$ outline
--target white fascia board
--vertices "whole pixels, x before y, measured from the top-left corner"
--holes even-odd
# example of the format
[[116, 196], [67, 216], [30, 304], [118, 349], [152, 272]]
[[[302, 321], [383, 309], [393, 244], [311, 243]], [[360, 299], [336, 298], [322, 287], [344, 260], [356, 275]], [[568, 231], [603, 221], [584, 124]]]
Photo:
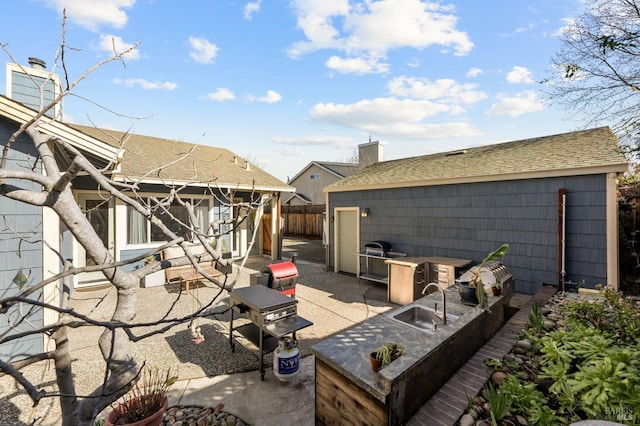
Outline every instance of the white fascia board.
[[[91, 153], [108, 161], [115, 160], [119, 150], [116, 148], [97, 140], [48, 117], [44, 116], [39, 119], [38, 129], [47, 134], [61, 139], [66, 141], [77, 148]], [[37, 112], [17, 102], [5, 97], [0, 96], [0, 114], [13, 121], [21, 125], [33, 119]]]

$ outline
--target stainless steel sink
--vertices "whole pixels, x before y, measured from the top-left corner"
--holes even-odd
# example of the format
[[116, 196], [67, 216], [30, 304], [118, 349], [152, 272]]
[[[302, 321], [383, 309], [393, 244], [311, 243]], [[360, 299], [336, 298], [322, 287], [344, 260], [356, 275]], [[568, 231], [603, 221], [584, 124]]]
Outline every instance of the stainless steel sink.
[[408, 305], [386, 315], [391, 319], [407, 325], [427, 333], [429, 334], [433, 334], [440, 328], [445, 326], [450, 323], [455, 321], [460, 317], [447, 313], [447, 324], [442, 324], [441, 317], [440, 319], [441, 312], [436, 313], [434, 309], [427, 308], [419, 305]]

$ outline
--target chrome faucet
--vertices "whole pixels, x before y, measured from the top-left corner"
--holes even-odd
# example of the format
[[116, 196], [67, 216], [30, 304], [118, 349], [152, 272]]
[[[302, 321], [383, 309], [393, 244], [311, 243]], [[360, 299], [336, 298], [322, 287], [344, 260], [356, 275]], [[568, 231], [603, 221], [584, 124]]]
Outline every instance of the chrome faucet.
[[[423, 296], [426, 293], [430, 286], [435, 286], [440, 293], [441, 294], [442, 314], [438, 317], [442, 320], [442, 325], [446, 325], [446, 297], [444, 291], [440, 286], [439, 284], [433, 282], [427, 284], [422, 291]], [[436, 316], [437, 314], [437, 302], [436, 305], [435, 310]]]

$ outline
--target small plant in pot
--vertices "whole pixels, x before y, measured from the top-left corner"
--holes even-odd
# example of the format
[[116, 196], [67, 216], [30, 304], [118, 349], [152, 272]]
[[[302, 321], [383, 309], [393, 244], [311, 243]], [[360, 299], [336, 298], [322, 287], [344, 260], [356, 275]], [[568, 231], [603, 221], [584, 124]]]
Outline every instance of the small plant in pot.
[[172, 376], [169, 369], [165, 372], [155, 368], [143, 371], [143, 377], [134, 385], [132, 389], [117, 402], [105, 420], [105, 426], [127, 425], [146, 426], [156, 426], [162, 423], [163, 415], [168, 403], [167, 393], [170, 386], [176, 382], [178, 376]]
[[388, 342], [379, 347], [376, 351], [370, 353], [370, 358], [372, 369], [375, 373], [376, 372], [390, 363], [399, 357], [404, 354], [404, 346], [398, 343]]

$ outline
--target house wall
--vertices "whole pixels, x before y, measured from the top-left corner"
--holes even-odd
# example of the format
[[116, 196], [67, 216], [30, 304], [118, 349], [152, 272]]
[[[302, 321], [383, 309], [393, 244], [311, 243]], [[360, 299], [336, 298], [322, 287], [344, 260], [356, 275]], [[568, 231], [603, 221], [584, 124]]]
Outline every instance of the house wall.
[[[305, 195], [310, 198], [313, 204], [324, 204], [325, 198], [323, 191], [323, 188], [335, 182], [340, 179], [335, 175], [330, 173], [314, 164], [293, 181], [288, 184], [296, 188], [296, 192]], [[319, 179], [311, 179], [311, 175], [319, 175]], [[291, 204], [301, 204], [295, 202]]]
[[[0, 298], [10, 297], [18, 294], [20, 290], [12, 281], [21, 268], [24, 274], [30, 277], [27, 285], [40, 282], [43, 276], [43, 248], [42, 244], [43, 232], [42, 228], [43, 212], [42, 208], [11, 200], [5, 197], [0, 197], [0, 214], [2, 218], [2, 226], [0, 226]], [[0, 357], [5, 361], [15, 361], [43, 351], [44, 340], [42, 334], [35, 334], [0, 346]], [[15, 332], [22, 332], [43, 326], [43, 309], [30, 310], [31, 305], [21, 303], [12, 307], [7, 315], [0, 315], [0, 335], [6, 332], [11, 323], [16, 323], [26, 312], [30, 312], [28, 320], [16, 327]], [[23, 134], [12, 144], [12, 148], [9, 152], [7, 168], [12, 169], [16, 168], [30, 170], [36, 154], [33, 143]], [[4, 147], [11, 134], [18, 128], [13, 124], [0, 117], [0, 145]], [[27, 190], [40, 191], [39, 186], [25, 181], [16, 181], [8, 179], [5, 184], [13, 184]], [[20, 242], [16, 237], [16, 233], [24, 236], [30, 242]], [[38, 291], [30, 297], [37, 299], [42, 298], [42, 292]], [[41, 172], [38, 167], [35, 172]]]
[[[558, 188], [567, 189], [566, 214], [566, 279], [578, 282], [584, 279], [590, 288], [599, 283], [606, 284], [607, 268], [606, 175], [586, 176], [509, 181], [347, 192], [329, 193], [329, 211], [332, 215], [335, 208], [356, 206], [369, 209], [369, 216], [360, 220], [360, 247], [371, 240], [385, 240], [391, 242], [394, 249], [416, 256], [440, 256], [471, 259], [474, 265], [480, 263], [485, 256], [503, 243], [509, 243], [510, 247], [504, 262], [514, 277], [515, 291], [532, 294], [544, 283], [558, 284]], [[334, 265], [333, 248], [328, 249], [330, 266]], [[328, 235], [334, 235], [331, 228]]]

